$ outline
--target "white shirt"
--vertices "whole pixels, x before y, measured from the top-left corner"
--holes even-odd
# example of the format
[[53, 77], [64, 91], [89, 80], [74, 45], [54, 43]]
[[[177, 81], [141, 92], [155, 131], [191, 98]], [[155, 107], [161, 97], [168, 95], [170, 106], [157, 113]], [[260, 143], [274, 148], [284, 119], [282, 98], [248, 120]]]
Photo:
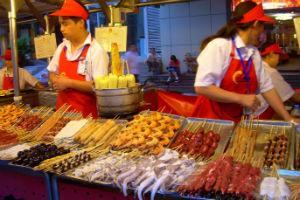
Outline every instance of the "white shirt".
[[[219, 87], [228, 69], [231, 60], [230, 55], [232, 48], [232, 40], [223, 38], [216, 38], [207, 44], [206, 48], [201, 52], [197, 59], [198, 64], [198, 68], [195, 80], [194, 86], [204, 86], [215, 85]], [[265, 92], [273, 88], [272, 82], [270, 78], [266, 73], [262, 65], [262, 60], [259, 52], [256, 47], [252, 46], [245, 46], [245, 45], [241, 38], [237, 35], [235, 37], [236, 47], [240, 49], [243, 60], [248, 60], [251, 56], [253, 61], [257, 77], [259, 89], [256, 94]], [[235, 53], [235, 59], [239, 59], [237, 51]]]
[[[25, 87], [29, 85], [30, 86], [34, 87], [38, 82], [38, 80], [29, 73], [26, 69], [20, 68], [19, 69], [19, 79], [20, 89], [25, 89]], [[7, 71], [7, 67], [5, 67], [0, 70], [0, 89], [3, 89], [3, 81], [4, 75], [5, 75], [9, 77], [13, 77], [13, 72], [9, 72]]]
[[126, 60], [127, 60], [129, 67], [130, 73], [135, 74], [139, 74], [139, 56], [137, 52], [129, 51], [128, 51], [121, 57]]
[[[292, 88], [284, 79], [277, 70], [269, 66], [269, 64], [265, 62], [263, 62], [263, 65], [266, 71], [270, 76], [272, 80], [273, 85], [280, 97], [283, 102], [287, 101], [289, 99], [293, 96], [295, 92]], [[265, 100], [261, 94], [257, 95], [257, 96], [261, 102], [261, 106], [255, 111], [254, 115], [257, 116], [263, 113], [269, 106], [269, 105]]]
[[67, 60], [72, 61], [76, 60], [79, 57], [83, 50], [85, 45], [90, 44], [90, 46], [86, 55], [86, 59], [82, 61], [79, 62], [78, 66], [80, 69], [80, 65], [87, 65], [86, 68], [87, 69], [85, 76], [87, 81], [89, 81], [93, 80], [97, 77], [100, 76], [104, 76], [108, 74], [108, 67], [109, 59], [107, 53], [98, 42], [94, 39], [93, 40], [90, 33], [82, 45], [83, 46], [72, 53], [71, 50], [71, 42], [65, 39], [64, 40], [58, 47], [55, 52], [53, 57], [47, 68], [49, 72], [59, 73], [58, 72], [60, 55], [64, 47], [66, 46], [67, 50], [66, 51], [66, 56]]

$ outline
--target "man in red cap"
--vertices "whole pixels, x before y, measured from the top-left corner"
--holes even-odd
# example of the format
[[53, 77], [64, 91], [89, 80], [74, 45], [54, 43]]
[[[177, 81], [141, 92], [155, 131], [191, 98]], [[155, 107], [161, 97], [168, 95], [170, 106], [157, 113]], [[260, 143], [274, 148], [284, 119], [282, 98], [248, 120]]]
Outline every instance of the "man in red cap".
[[[12, 53], [10, 49], [7, 49], [3, 57], [5, 61], [3, 67], [0, 71], [0, 89], [3, 90], [9, 90], [14, 89], [13, 76], [13, 65], [11, 59], [12, 61]], [[19, 82], [20, 88], [21, 90], [26, 88], [26, 86], [30, 86], [39, 89], [41, 89], [45, 87], [34, 77], [25, 69], [21, 68], [19, 68]]]
[[67, 104], [71, 105], [71, 110], [76, 110], [80, 112], [85, 116], [91, 114], [95, 119], [98, 115], [95, 95], [93, 92], [93, 81], [95, 77], [107, 75], [108, 67], [108, 57], [107, 53], [96, 41], [86, 29], [86, 21], [88, 18], [88, 12], [84, 6], [79, 1], [71, 0], [65, 0], [61, 9], [51, 14], [50, 15], [59, 17], [60, 29], [65, 39], [58, 47], [53, 58], [47, 68], [50, 73], [50, 79], [53, 85], [53, 88], [58, 91], [57, 103], [56, 104], [57, 109], [61, 107], [63, 104]]
[[[277, 70], [277, 66], [279, 62], [281, 56], [285, 54], [281, 49], [278, 44], [274, 43], [270, 43], [268, 42], [264, 44], [263, 44], [261, 48], [260, 49], [260, 53], [263, 59], [263, 66], [268, 75], [270, 76], [273, 84], [282, 101], [285, 102], [289, 100], [290, 100], [295, 103], [300, 103], [300, 95], [299, 93], [294, 91], [292, 87], [288, 84]], [[254, 114], [258, 116], [259, 116], [260, 119], [271, 119], [275, 113], [274, 111], [269, 105], [263, 98], [260, 94], [258, 97], [261, 102], [261, 104]]]

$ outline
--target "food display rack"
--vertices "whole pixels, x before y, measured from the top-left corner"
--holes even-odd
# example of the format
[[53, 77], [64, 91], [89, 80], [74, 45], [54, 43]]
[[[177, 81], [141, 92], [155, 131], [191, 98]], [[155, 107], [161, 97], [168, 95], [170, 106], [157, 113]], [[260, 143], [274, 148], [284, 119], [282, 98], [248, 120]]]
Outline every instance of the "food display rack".
[[[49, 172], [34, 170], [30, 168], [11, 164], [7, 161], [0, 161], [0, 186], [0, 199], [13, 194], [16, 198], [33, 199], [46, 199], [50, 200], [69, 199], [81, 200], [86, 199], [125, 200], [132, 199], [136, 199], [134, 191], [130, 191], [126, 198], [120, 190], [120, 189], [112, 185], [91, 182], [63, 175], [56, 174]], [[184, 118], [180, 116], [172, 115], [168, 115], [178, 119], [182, 119], [182, 127], [179, 129], [183, 130], [190, 122], [198, 122], [207, 124], [208, 127], [214, 127], [213, 129], [222, 131], [223, 135], [220, 140], [224, 141], [218, 150], [218, 154], [225, 150], [229, 144], [231, 135], [235, 131], [233, 122], [224, 120], [203, 119], [193, 118]], [[272, 126], [284, 127], [289, 136], [289, 140], [295, 141], [296, 135], [293, 125], [289, 123], [280, 121], [255, 121], [253, 125], [255, 129], [255, 125], [262, 127], [262, 131], [265, 132], [269, 131]], [[204, 199], [206, 198], [187, 197], [181, 196], [177, 193], [171, 193], [163, 194], [157, 193], [155, 199]], [[294, 177], [299, 180], [300, 175], [300, 171], [293, 171], [285, 169], [281, 169], [277, 171], [280, 176], [289, 178]], [[289, 145], [290, 149], [288, 165], [288, 169], [293, 163], [293, 159], [295, 155], [294, 150], [295, 143], [291, 142]], [[146, 194], [145, 199], [150, 199]]]

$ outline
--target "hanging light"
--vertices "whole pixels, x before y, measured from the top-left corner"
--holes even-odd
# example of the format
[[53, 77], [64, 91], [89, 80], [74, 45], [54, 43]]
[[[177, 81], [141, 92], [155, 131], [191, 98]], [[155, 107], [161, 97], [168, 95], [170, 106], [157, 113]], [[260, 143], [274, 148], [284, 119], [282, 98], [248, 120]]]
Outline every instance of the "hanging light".
[[283, 8], [287, 6], [287, 3], [285, 2], [263, 2], [262, 5], [263, 3], [263, 8], [266, 9], [276, 9]]
[[294, 16], [295, 18], [296, 14], [292, 13], [277, 13], [279, 14], [275, 14], [271, 16], [275, 17], [276, 20], [284, 20], [282, 21], [287, 20], [292, 20]]

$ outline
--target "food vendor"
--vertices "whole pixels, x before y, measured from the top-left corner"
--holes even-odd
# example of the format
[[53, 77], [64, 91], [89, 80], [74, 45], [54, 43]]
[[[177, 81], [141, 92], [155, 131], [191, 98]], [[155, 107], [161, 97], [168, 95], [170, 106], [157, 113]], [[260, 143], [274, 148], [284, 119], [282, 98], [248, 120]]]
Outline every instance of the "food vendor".
[[200, 95], [197, 100], [195, 108], [192, 115], [197, 117], [232, 120], [236, 122], [240, 121], [243, 115], [250, 115], [259, 107], [260, 102], [255, 94], [261, 93], [262, 95], [280, 117], [287, 121], [298, 122], [298, 119], [293, 119], [285, 109], [284, 105], [273, 86], [271, 79], [265, 71], [262, 65], [262, 61], [259, 52], [255, 46], [258, 46], [260, 36], [264, 31], [264, 25], [267, 23], [274, 23], [273, 19], [267, 17], [264, 13], [262, 5], [251, 1], [246, 1], [238, 4], [228, 23], [215, 34], [204, 40], [201, 46], [202, 51], [197, 59], [199, 65], [194, 84], [196, 93]]
[[[11, 49], [7, 49], [3, 57], [4, 61], [4, 65], [2, 69], [0, 71], [0, 80], [0, 89], [5, 90], [15, 89], [14, 88], [13, 77], [13, 73], [12, 54]], [[20, 88], [21, 90], [26, 88], [26, 86], [30, 86], [36, 88], [36, 89], [40, 89], [44, 88], [42, 84], [33, 76], [25, 69], [19, 67], [19, 82]]]
[[[284, 53], [281, 49], [278, 44], [274, 43], [272, 43], [266, 42], [260, 49], [260, 53], [263, 60], [263, 66], [265, 70], [269, 75], [271, 78], [273, 85], [280, 97], [283, 102], [290, 100], [295, 103], [300, 103], [300, 94], [299, 92], [295, 92], [292, 88], [284, 79], [276, 69], [280, 59], [280, 55], [284, 55]], [[260, 107], [256, 110], [254, 114], [255, 116], [259, 116], [260, 119], [271, 119], [275, 113], [274, 111], [264, 99], [262, 95], [258, 95], [258, 97], [261, 103]]]
[[61, 9], [51, 14], [50, 15], [59, 17], [60, 29], [65, 39], [58, 47], [50, 63], [47, 68], [50, 73], [50, 79], [54, 89], [58, 91], [56, 106], [57, 109], [66, 104], [71, 105], [71, 110], [76, 110], [80, 112], [85, 116], [91, 114], [95, 119], [99, 113], [97, 113], [96, 98], [93, 89], [93, 81], [95, 77], [107, 75], [108, 67], [108, 57], [107, 53], [97, 42], [86, 29], [86, 21], [88, 18], [89, 13], [81, 2], [73, 0], [65, 0]]

